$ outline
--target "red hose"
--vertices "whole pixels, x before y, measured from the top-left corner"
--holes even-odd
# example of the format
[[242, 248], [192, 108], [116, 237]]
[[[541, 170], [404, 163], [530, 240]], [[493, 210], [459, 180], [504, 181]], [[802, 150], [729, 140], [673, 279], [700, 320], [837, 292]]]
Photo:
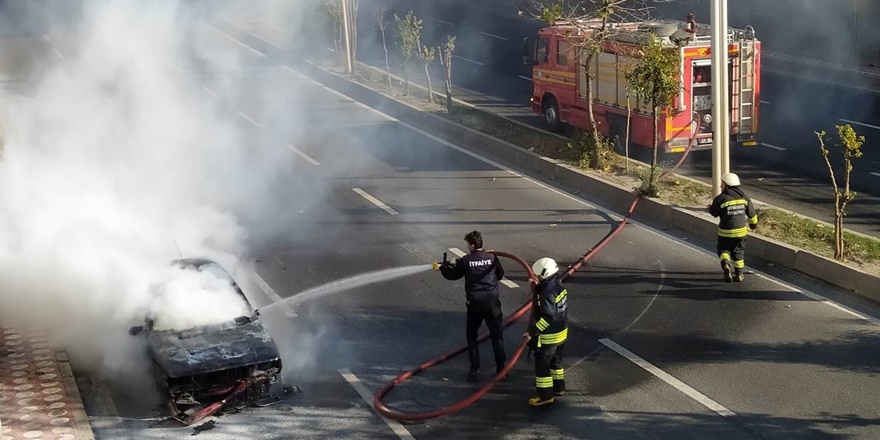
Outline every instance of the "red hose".
[[[376, 411], [385, 417], [398, 420], [413, 421], [426, 420], [454, 413], [476, 402], [497, 384], [509, 372], [519, 359], [528, 344], [528, 340], [523, 338], [512, 357], [501, 371], [476, 392], [467, 398], [452, 405], [428, 413], [404, 413], [388, 408], [382, 401], [387, 394], [396, 386], [414, 376], [463, 352], [467, 349], [467, 345], [461, 346], [395, 377], [376, 392], [373, 404]], [[594, 246], [574, 263], [559, 277], [564, 281], [590, 259], [623, 229], [634, 212], [640, 198], [638, 194], [633, 200], [623, 220]], [[498, 251], [490, 251], [497, 256], [509, 258], [521, 265], [528, 272], [531, 290], [530, 300], [515, 312], [504, 320], [503, 327], [507, 327], [520, 318], [531, 309], [535, 294], [536, 276], [528, 263], [524, 260], [509, 253]], [[698, 127], [691, 139], [686, 150], [675, 166], [669, 171], [658, 178], [663, 179], [674, 172], [683, 162], [695, 144], [696, 136], [699, 132], [699, 120]], [[481, 342], [489, 337], [488, 332], [478, 336], [477, 343]], [[533, 315], [530, 322], [534, 322]]]

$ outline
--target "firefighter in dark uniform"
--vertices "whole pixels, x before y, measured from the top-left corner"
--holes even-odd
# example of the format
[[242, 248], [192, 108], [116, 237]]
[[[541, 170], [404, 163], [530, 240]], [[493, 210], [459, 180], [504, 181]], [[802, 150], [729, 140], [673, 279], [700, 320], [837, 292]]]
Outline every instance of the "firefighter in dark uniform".
[[500, 262], [496, 256], [483, 250], [483, 240], [480, 232], [473, 231], [464, 236], [470, 253], [452, 263], [446, 263], [440, 266], [440, 270], [445, 279], [452, 280], [465, 279], [465, 285], [467, 312], [466, 317], [466, 336], [470, 365], [468, 381], [475, 382], [479, 379], [480, 367], [480, 359], [477, 341], [477, 333], [484, 320], [490, 332], [496, 366], [496, 374], [504, 368], [506, 361], [506, 356], [503, 343], [503, 321], [498, 284], [505, 274]]
[[565, 343], [567, 336], [567, 291], [559, 279], [558, 264], [552, 258], [542, 258], [533, 263], [533, 269], [539, 281], [536, 291], [535, 322], [528, 332], [530, 347], [535, 350], [535, 367], [537, 396], [528, 400], [530, 406], [540, 406], [553, 403], [555, 396], [562, 396], [565, 392], [564, 370], [562, 366]]
[[[733, 173], [726, 173], [721, 176], [722, 184], [722, 190], [709, 207], [710, 214], [714, 217], [720, 217], [718, 232], [717, 250], [726, 282], [734, 281], [739, 282], [743, 281], [745, 243], [749, 230], [757, 228], [758, 222], [757, 214], [752, 202], [744, 193], [740, 186], [740, 181], [737, 175]], [[731, 265], [733, 269], [733, 276], [731, 270]]]

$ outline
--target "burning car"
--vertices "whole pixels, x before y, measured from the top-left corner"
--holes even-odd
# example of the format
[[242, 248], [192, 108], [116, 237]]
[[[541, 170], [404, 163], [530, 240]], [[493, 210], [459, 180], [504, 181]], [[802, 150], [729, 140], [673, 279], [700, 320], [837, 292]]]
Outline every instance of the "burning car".
[[[229, 291], [227, 295], [239, 295], [242, 302], [242, 315], [216, 318], [206, 324], [169, 326], [160, 312], [148, 316], [144, 325], [131, 328], [130, 334], [144, 338], [160, 390], [167, 396], [167, 404], [173, 418], [187, 425], [194, 423], [218, 411], [226, 405], [241, 407], [250, 404], [265, 406], [279, 402], [285, 391], [280, 376], [282, 365], [278, 349], [274, 341], [262, 323], [259, 316], [233, 278], [216, 262], [205, 259], [183, 259], [172, 262], [174, 266], [184, 271], [192, 271], [210, 278]], [[219, 294], [209, 288], [204, 294]], [[202, 304], [210, 308], [210, 297]]]

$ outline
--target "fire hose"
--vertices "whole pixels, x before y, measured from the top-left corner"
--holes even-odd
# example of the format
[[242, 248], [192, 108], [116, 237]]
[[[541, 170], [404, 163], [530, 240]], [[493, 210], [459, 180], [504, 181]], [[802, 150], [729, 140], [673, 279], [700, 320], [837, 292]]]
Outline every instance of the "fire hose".
[[[529, 342], [527, 338], [523, 337], [512, 357], [506, 364], [503, 369], [471, 396], [452, 405], [429, 412], [419, 413], [405, 413], [389, 408], [383, 403], [383, 399], [398, 385], [414, 376], [467, 350], [467, 345], [461, 346], [415, 367], [395, 377], [375, 393], [373, 404], [375, 410], [383, 416], [391, 419], [407, 421], [417, 421], [430, 419], [455, 413], [479, 400], [501, 380], [506, 376], [522, 355]], [[559, 278], [563, 281], [573, 275], [582, 265], [588, 261], [626, 226], [640, 199], [638, 194], [633, 200], [626, 214], [621, 222], [566, 270]], [[531, 310], [535, 297], [536, 277], [528, 262], [514, 255], [500, 251], [489, 251], [497, 256], [508, 258], [522, 266], [528, 275], [530, 286], [530, 300], [503, 321], [503, 327], [507, 328]], [[665, 178], [674, 172], [683, 162], [695, 144], [696, 136], [699, 132], [699, 123], [697, 120], [697, 128], [681, 158], [671, 170], [661, 175], [659, 179]], [[477, 344], [489, 338], [489, 333], [483, 333], [477, 338]], [[533, 315], [530, 319], [530, 324], [535, 321]]]

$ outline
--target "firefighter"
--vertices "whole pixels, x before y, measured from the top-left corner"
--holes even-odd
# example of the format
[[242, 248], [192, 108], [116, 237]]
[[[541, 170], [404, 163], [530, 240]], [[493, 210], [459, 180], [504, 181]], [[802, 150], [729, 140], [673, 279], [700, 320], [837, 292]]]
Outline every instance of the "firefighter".
[[538, 278], [539, 283], [536, 288], [535, 323], [524, 336], [529, 338], [530, 348], [535, 349], [535, 368], [537, 396], [529, 399], [529, 404], [536, 407], [554, 403], [555, 396], [562, 396], [565, 392], [564, 370], [562, 366], [565, 343], [567, 336], [567, 290], [560, 281], [558, 265], [553, 259], [544, 257], [533, 263], [533, 270]]
[[465, 279], [466, 307], [466, 336], [470, 365], [467, 381], [472, 382], [479, 381], [480, 359], [477, 341], [477, 333], [484, 320], [488, 328], [493, 348], [497, 375], [506, 364], [506, 355], [503, 343], [503, 321], [498, 283], [504, 277], [504, 270], [497, 256], [483, 250], [483, 239], [480, 232], [473, 231], [464, 236], [470, 254], [457, 259], [452, 263], [445, 263], [439, 267], [442, 274], [448, 280]]
[[[757, 229], [758, 220], [756, 212], [752, 202], [744, 193], [740, 186], [740, 181], [737, 175], [733, 173], [726, 173], [721, 176], [722, 184], [722, 190], [709, 207], [710, 214], [714, 217], [720, 217], [718, 230], [717, 249], [724, 275], [724, 280], [729, 283], [732, 281], [743, 282], [745, 244], [749, 229]], [[733, 275], [731, 269], [731, 264], [733, 268]]]

